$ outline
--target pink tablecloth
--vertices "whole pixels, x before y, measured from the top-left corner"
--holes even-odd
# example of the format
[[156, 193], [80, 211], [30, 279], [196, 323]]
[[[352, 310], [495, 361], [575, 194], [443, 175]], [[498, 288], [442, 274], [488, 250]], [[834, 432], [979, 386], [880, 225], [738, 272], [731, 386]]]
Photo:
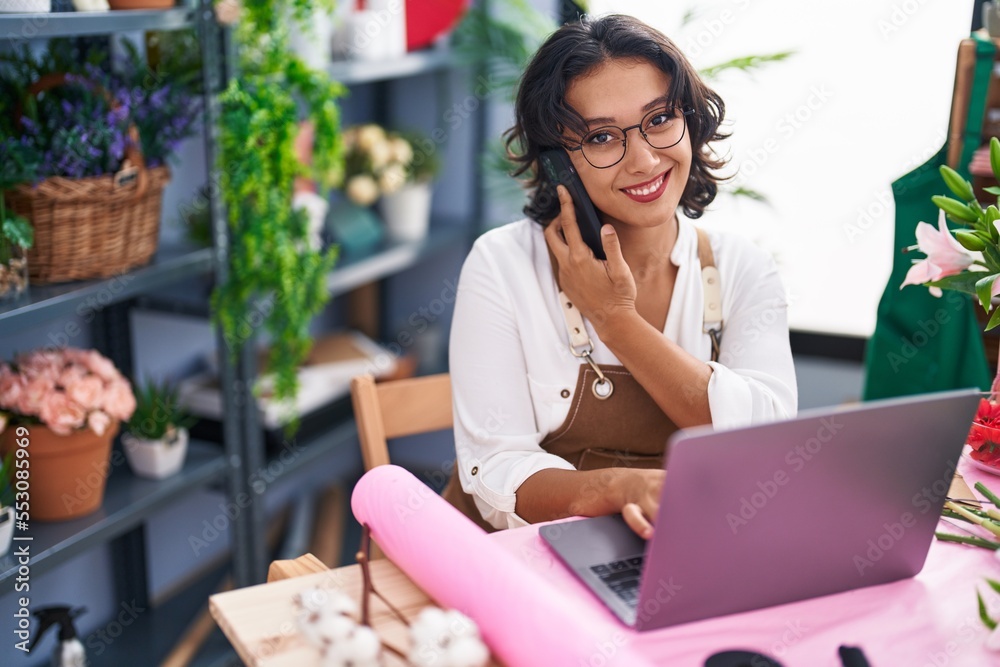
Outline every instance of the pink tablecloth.
[[[1000, 616], [1000, 595], [987, 590], [983, 577], [1000, 578], [1000, 562], [987, 550], [935, 541], [923, 571], [913, 579], [639, 634], [623, 626], [562, 566], [538, 536], [538, 525], [479, 536], [457, 530], [470, 548], [462, 552], [454, 543], [442, 548], [453, 521], [468, 522], [434, 494], [403, 470], [371, 471], [355, 491], [352, 502], [357, 518], [372, 525], [373, 535], [391, 558], [434, 598], [467, 611], [482, 627], [490, 626], [490, 643], [522, 642], [535, 646], [561, 636], [576, 645], [585, 636], [587, 651], [549, 653], [542, 663], [532, 658], [509, 661], [510, 666], [543, 664], [547, 667], [601, 667], [632, 662], [636, 654], [656, 665], [702, 667], [707, 656], [719, 650], [742, 648], [760, 651], [778, 658], [787, 667], [840, 667], [836, 649], [842, 644], [862, 646], [873, 667], [981, 667], [1000, 663], [1000, 655], [984, 648], [988, 633], [978, 618], [976, 589], [983, 590], [994, 618]], [[975, 470], [963, 462], [960, 468], [970, 486], [980, 479], [1000, 492], [1000, 478]], [[517, 599], [505, 600], [504, 592], [525, 568], [534, 592], [518, 591]], [[513, 611], [532, 607], [533, 595], [549, 615], [542, 619], [532, 612], [529, 624]], [[491, 577], [480, 565], [493, 562], [504, 570]], [[518, 626], [516, 636], [507, 636], [505, 627], [512, 618], [511, 627]], [[484, 589], [489, 589], [491, 605], [482, 605]]]

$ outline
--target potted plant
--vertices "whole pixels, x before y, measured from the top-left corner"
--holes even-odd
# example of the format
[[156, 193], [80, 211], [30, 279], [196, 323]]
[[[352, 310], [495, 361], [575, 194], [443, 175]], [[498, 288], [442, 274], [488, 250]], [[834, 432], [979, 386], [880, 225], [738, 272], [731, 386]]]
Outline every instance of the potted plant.
[[126, 426], [122, 441], [130, 467], [137, 476], [161, 480], [178, 472], [182, 467], [188, 444], [188, 428], [196, 421], [180, 407], [177, 388], [166, 382], [160, 383], [150, 381], [136, 390], [136, 409]]
[[386, 224], [389, 235], [396, 240], [413, 241], [422, 239], [428, 231], [430, 219], [433, 182], [440, 169], [440, 161], [437, 151], [438, 147], [420, 132], [408, 131], [393, 135], [395, 141], [402, 140], [410, 146], [409, 156], [404, 165], [405, 178], [401, 186], [383, 195], [379, 203], [379, 210]]
[[107, 358], [95, 351], [72, 348], [38, 350], [18, 355], [13, 362], [0, 364], [0, 421], [5, 427], [0, 436], [0, 455], [13, 451], [26, 439], [32, 454], [29, 480], [31, 496], [30, 516], [37, 520], [62, 520], [86, 515], [100, 507], [109, 470], [111, 444], [121, 422], [130, 419], [135, 408], [135, 399], [130, 384]]
[[[28, 46], [0, 55], [0, 96], [9, 102], [9, 113], [0, 114], [0, 137], [6, 138], [4, 147], [17, 146], [19, 151], [37, 160], [30, 178], [4, 184], [7, 209], [31, 221], [35, 237], [28, 264], [32, 282], [50, 283], [110, 276], [149, 262], [157, 247], [162, 193], [171, 176], [166, 162], [175, 152], [181, 140], [192, 135], [201, 109], [189, 85], [162, 74], [162, 65], [152, 69], [133, 45], [125, 40], [123, 55], [115, 58], [106, 47], [82, 51], [67, 40], [50, 40], [47, 51], [37, 55]], [[75, 222], [70, 226], [61, 223], [69, 218]]]
[[19, 184], [33, 180], [37, 168], [38, 156], [27, 143], [10, 137], [0, 141], [0, 151], [5, 157], [0, 167], [0, 301], [15, 299], [27, 290], [28, 284], [27, 250], [32, 247], [34, 238], [33, 229], [27, 219], [8, 210], [4, 198], [4, 192]]
[[0, 462], [0, 556], [5, 555], [9, 550], [12, 543], [15, 521], [14, 464], [14, 452], [8, 452]]
[[[316, 182], [321, 197], [339, 181], [343, 170], [339, 112], [335, 100], [345, 92], [343, 87], [331, 81], [325, 72], [312, 70], [290, 51], [288, 3], [265, 0], [243, 4], [234, 34], [240, 59], [238, 73], [221, 96], [220, 151], [221, 195], [226, 207], [230, 237], [229, 265], [224, 281], [218, 284], [212, 298], [213, 316], [232, 355], [261, 328], [272, 340], [268, 362], [277, 400], [293, 399], [299, 390], [297, 368], [304, 362], [312, 343], [308, 325], [330, 299], [325, 280], [336, 259], [336, 249], [318, 250], [309, 244], [308, 216], [293, 208], [294, 182], [302, 176]], [[303, 119], [312, 123], [312, 164], [304, 164], [296, 155], [296, 142]], [[331, 7], [327, 0], [296, 0], [290, 4], [294, 21], [306, 19], [316, 7]], [[287, 427], [290, 433], [298, 427], [294, 418]]]

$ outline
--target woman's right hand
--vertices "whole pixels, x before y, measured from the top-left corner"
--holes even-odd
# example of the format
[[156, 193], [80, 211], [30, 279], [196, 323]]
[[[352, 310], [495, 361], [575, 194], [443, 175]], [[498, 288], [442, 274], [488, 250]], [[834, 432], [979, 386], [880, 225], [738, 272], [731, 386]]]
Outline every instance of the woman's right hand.
[[651, 539], [653, 532], [653, 522], [658, 513], [659, 503], [662, 487], [666, 474], [665, 470], [653, 469], [631, 469], [623, 477], [621, 513], [625, 521], [634, 532], [644, 539]]

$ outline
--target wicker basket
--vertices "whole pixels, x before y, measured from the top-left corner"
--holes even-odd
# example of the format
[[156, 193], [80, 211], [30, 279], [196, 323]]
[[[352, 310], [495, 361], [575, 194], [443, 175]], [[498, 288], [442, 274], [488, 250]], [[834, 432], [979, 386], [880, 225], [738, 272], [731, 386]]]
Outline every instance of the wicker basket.
[[[169, 169], [165, 166], [147, 169], [138, 148], [138, 132], [132, 127], [133, 143], [125, 156], [130, 168], [117, 174], [77, 179], [51, 177], [34, 186], [20, 185], [4, 193], [7, 206], [14, 212], [27, 218], [34, 228], [35, 242], [28, 254], [29, 277], [33, 283], [40, 284], [109, 277], [149, 262], [157, 249], [163, 190], [170, 179]], [[65, 75], [48, 75], [30, 88], [33, 95], [65, 83]]]
[[48, 178], [36, 187], [20, 186], [6, 193], [7, 207], [31, 221], [35, 232], [35, 244], [28, 254], [29, 275], [32, 282], [39, 284], [108, 277], [150, 262], [157, 247], [163, 189], [170, 180], [169, 168], [163, 166], [145, 171], [146, 188], [138, 179], [128, 186], [116, 186], [112, 175], [80, 179]]

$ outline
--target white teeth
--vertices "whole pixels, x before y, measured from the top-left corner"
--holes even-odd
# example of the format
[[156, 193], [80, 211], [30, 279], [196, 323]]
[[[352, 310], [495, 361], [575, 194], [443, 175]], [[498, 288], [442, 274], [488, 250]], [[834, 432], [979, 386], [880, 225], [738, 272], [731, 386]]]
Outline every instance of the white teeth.
[[663, 183], [665, 176], [665, 174], [655, 182], [640, 189], [625, 189], [626, 192], [637, 196], [646, 196], [657, 190]]

